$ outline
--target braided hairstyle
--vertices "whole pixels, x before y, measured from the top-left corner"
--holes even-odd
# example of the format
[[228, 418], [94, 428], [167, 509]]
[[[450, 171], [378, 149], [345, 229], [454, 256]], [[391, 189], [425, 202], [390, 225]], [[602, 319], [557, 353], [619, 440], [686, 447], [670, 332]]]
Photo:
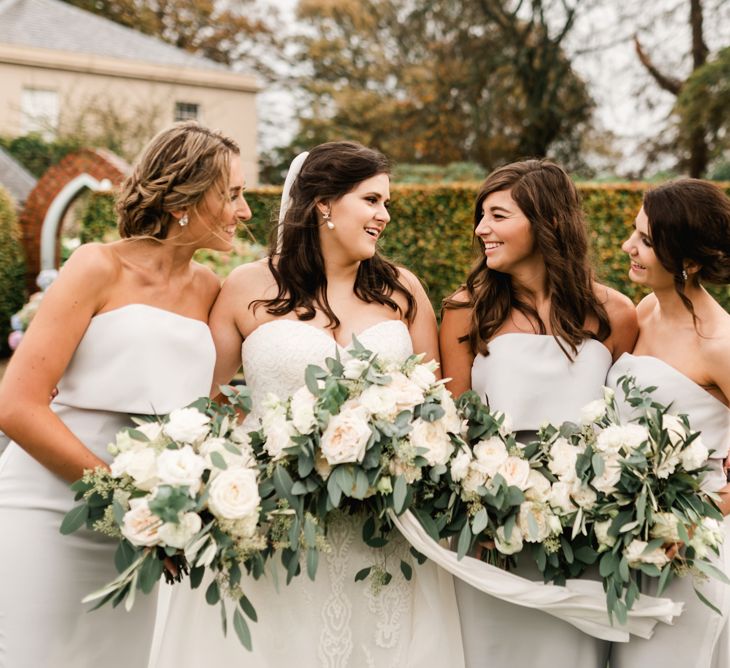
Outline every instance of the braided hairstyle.
[[229, 174], [231, 154], [239, 155], [240, 151], [235, 141], [194, 121], [188, 121], [173, 125], [157, 134], [146, 147], [134, 167], [132, 172], [124, 181], [117, 201], [118, 227], [121, 238], [145, 236], [161, 239], [167, 238], [170, 223], [174, 221], [173, 211], [194, 211], [210, 188], [217, 187], [223, 194], [228, 188], [227, 180]]

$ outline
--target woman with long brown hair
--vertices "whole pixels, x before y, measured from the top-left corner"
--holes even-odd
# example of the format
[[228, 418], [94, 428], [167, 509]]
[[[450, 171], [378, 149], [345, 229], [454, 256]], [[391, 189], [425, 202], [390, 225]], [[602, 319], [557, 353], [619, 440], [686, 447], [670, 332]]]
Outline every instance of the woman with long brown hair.
[[[267, 259], [237, 268], [224, 284], [210, 319], [217, 350], [215, 384], [227, 382], [241, 365], [253, 399], [251, 422], [261, 415], [267, 394], [273, 393], [284, 399], [302, 387], [307, 366], [338, 355], [346, 360], [354, 335], [368, 349], [387, 359], [402, 360], [414, 352], [438, 361], [438, 344], [435, 315], [420, 283], [409, 271], [386, 260], [376, 247], [389, 221], [389, 168], [387, 159], [378, 152], [355, 143], [341, 141], [317, 146], [290, 171], [290, 200]], [[184, 588], [175, 589], [156, 668], [205, 665], [246, 666], [251, 668], [295, 665], [304, 668], [319, 666], [412, 666], [441, 668], [464, 665], [452, 579], [429, 562], [415, 567], [410, 582], [397, 572], [390, 583], [375, 590], [370, 583], [354, 581], [358, 570], [383, 562], [384, 553], [368, 548], [362, 540], [362, 517], [343, 514], [328, 523], [327, 540], [332, 550], [323, 555], [314, 583], [303, 575], [284, 586], [285, 574], [280, 575], [282, 594], [278, 594], [272, 576], [242, 583], [260, 618], [253, 632], [253, 653], [243, 653], [235, 638], [210, 642], [221, 635], [219, 614]], [[388, 547], [390, 563], [408, 555], [408, 544], [395, 536]]]
[[[730, 533], [730, 490], [722, 463], [730, 447], [730, 314], [703, 288], [703, 283], [722, 285], [730, 284], [730, 200], [716, 185], [692, 178], [670, 182], [648, 191], [635, 221], [635, 229], [622, 248], [630, 257], [629, 279], [653, 291], [638, 305], [639, 336], [632, 353], [621, 356], [608, 375], [608, 385], [616, 388], [622, 375], [633, 375], [640, 386], [656, 388], [652, 394], [656, 401], [672, 407], [672, 413], [688, 415], [692, 429], [698, 431], [710, 452], [702, 489], [718, 494], [725, 521], [720, 527], [707, 523], [727, 541]], [[730, 587], [715, 579], [695, 583], [693, 577], [674, 578], [662, 595], [684, 603], [684, 612], [672, 626], [659, 625], [651, 639], [632, 638], [630, 642], [612, 647], [611, 668], [637, 668], [651, 664], [721, 668], [728, 665], [729, 647], [727, 620], [730, 609]], [[730, 571], [730, 549], [723, 545], [717, 565], [727, 575]], [[722, 616], [705, 605], [693, 591], [693, 585], [722, 612]], [[653, 594], [656, 590], [655, 580], [641, 590]], [[619, 408], [628, 416], [633, 410], [623, 402]]]
[[[62, 268], [7, 369], [0, 390], [0, 428], [14, 440], [0, 458], [0, 533], [3, 537], [0, 553], [0, 666], [16, 668], [99, 666], [126, 668], [146, 666], [151, 644], [157, 596], [138, 597], [132, 615], [108, 607], [89, 614], [81, 599], [117, 577], [114, 561], [116, 542], [87, 530], [63, 537], [58, 531], [65, 513], [75, 504], [68, 483], [81, 477], [85, 469], [108, 465], [107, 447], [119, 429], [131, 425], [130, 414], [163, 414], [208, 394], [216, 356], [207, 320], [221, 283], [211, 270], [191, 261], [198, 248], [230, 251], [238, 222], [251, 216], [243, 195], [244, 179], [236, 143], [191, 121], [164, 130], [150, 142], [124, 184], [118, 202], [119, 242], [81, 246]], [[59, 393], [49, 406], [49, 396], [56, 385]]]
[[[594, 281], [589, 263], [587, 233], [577, 190], [563, 168], [547, 160], [529, 160], [500, 167], [487, 177], [477, 197], [474, 216], [475, 234], [479, 249], [478, 258], [464, 285], [444, 303], [440, 340], [443, 374], [451, 379], [447, 386], [456, 395], [473, 388], [493, 408], [506, 412], [520, 440], [529, 440], [543, 422], [578, 421], [581, 407], [600, 396], [611, 361], [632, 347], [637, 332], [636, 317], [630, 299]], [[567, 665], [603, 668], [608, 650], [608, 645], [542, 612], [504, 603], [458, 581], [456, 585], [467, 667], [509, 665], [515, 668]], [[538, 574], [525, 560], [518, 562], [517, 573], [538, 580]]]

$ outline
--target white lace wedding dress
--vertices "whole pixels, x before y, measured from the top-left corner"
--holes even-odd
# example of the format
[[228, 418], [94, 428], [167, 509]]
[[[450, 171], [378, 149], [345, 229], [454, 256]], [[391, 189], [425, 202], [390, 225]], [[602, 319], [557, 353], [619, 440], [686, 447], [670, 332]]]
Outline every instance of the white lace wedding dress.
[[[169, 614], [163, 629], [159, 654], [152, 664], [156, 668], [197, 668], [201, 666], [260, 668], [295, 666], [299, 668], [390, 668], [458, 668], [463, 665], [462, 645], [452, 577], [429, 562], [415, 566], [410, 582], [400, 574], [399, 558], [408, 558], [409, 546], [395, 531], [387, 557], [387, 567], [394, 576], [390, 584], [375, 592], [368, 582], [355, 582], [355, 574], [362, 568], [383, 562], [384, 552], [367, 547], [361, 540], [361, 518], [340, 516], [328, 530], [329, 553], [323, 554], [314, 583], [304, 573], [286, 586], [284, 572], [280, 569], [278, 593], [270, 575], [258, 581], [249, 578], [244, 587], [258, 614], [258, 622], [252, 625], [253, 653], [246, 652], [232, 631], [223, 639], [219, 610], [205, 603], [202, 589], [191, 591], [185, 583], [173, 588]], [[302, 321], [280, 319], [262, 325], [247, 338], [242, 347], [244, 374], [253, 396], [253, 417], [257, 416], [266, 393], [273, 392], [284, 399], [304, 384], [304, 371], [309, 364], [324, 365], [324, 360], [338, 352], [346, 358], [348, 353], [323, 330]], [[402, 359], [413, 352], [408, 330], [400, 320], [386, 320], [367, 329], [357, 336], [365, 347], [388, 359]]]

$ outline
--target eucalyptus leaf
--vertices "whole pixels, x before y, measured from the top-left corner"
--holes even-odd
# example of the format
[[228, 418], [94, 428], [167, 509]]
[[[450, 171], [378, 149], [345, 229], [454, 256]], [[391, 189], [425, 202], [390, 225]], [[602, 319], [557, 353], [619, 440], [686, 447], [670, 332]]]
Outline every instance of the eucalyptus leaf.
[[250, 651], [252, 650], [252, 644], [250, 631], [247, 622], [237, 606], [234, 611], [233, 620], [233, 626], [239, 640], [244, 647]]
[[85, 504], [83, 504], [74, 508], [65, 515], [60, 528], [60, 534], [67, 535], [72, 533], [84, 526], [89, 515], [89, 507]]

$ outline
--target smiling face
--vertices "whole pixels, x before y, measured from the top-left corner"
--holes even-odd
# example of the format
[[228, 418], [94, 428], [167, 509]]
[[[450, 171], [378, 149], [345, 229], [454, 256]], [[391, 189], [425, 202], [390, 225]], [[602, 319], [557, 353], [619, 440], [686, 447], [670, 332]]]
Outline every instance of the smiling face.
[[194, 235], [200, 247], [223, 251], [230, 251], [233, 247], [233, 240], [235, 236], [238, 224], [251, 218], [251, 211], [244, 197], [245, 181], [239, 156], [231, 153], [230, 160], [230, 167], [227, 193], [221, 193], [219, 187], [215, 185], [207, 191], [197, 211], [189, 212], [189, 234]]
[[482, 203], [482, 216], [475, 230], [475, 234], [483, 243], [487, 266], [491, 269], [504, 273], [513, 274], [521, 268], [542, 261], [541, 257], [535, 246], [534, 236], [530, 222], [513, 199], [509, 190], [500, 190], [489, 194]]
[[[382, 173], [361, 181], [355, 188], [341, 197], [330, 202], [320, 202], [317, 206], [320, 217], [320, 236], [323, 253], [340, 252], [353, 261], [361, 261], [371, 258], [375, 254], [377, 242], [390, 219], [388, 208], [390, 198], [389, 175]], [[334, 227], [330, 229], [324, 216], [329, 213], [329, 221]]]
[[642, 206], [635, 220], [634, 230], [631, 235], [622, 245], [622, 250], [629, 255], [630, 261], [629, 278], [635, 283], [647, 286], [652, 289], [674, 286], [674, 280], [672, 274], [662, 265], [657, 257], [653, 248], [648, 218]]

